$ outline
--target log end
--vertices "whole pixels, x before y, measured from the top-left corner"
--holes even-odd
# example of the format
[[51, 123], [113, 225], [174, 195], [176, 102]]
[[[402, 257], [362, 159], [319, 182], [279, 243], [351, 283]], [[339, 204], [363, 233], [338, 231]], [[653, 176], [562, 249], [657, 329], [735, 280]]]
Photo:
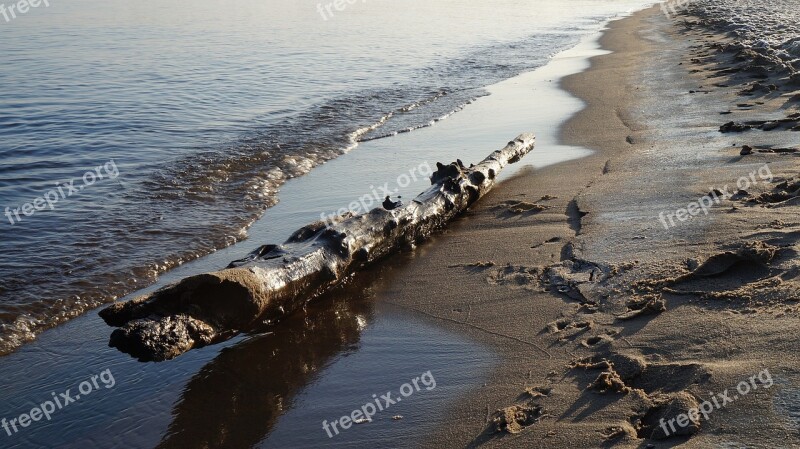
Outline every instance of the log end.
[[223, 337], [251, 325], [256, 318], [262, 315], [269, 303], [261, 293], [261, 282], [252, 271], [240, 268], [193, 276], [146, 296], [141, 296], [127, 302], [112, 304], [99, 312], [100, 317], [110, 326], [119, 327], [110, 337], [109, 346], [114, 347], [143, 361], [161, 361], [171, 359], [191, 349], [201, 347], [224, 339]]
[[154, 361], [158, 362], [172, 359], [194, 348], [202, 347], [213, 343], [217, 338], [218, 334], [215, 328], [204, 322], [186, 315], [166, 316], [157, 320], [149, 319], [133, 320], [111, 334], [109, 345], [144, 362]]

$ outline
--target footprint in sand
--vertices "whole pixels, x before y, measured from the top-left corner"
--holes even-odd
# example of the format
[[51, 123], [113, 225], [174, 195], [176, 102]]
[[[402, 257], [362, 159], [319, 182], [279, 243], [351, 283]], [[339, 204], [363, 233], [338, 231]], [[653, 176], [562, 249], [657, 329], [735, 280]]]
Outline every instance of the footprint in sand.
[[690, 436], [700, 430], [700, 420], [692, 420], [690, 424], [671, 434], [665, 434], [660, 424], [663, 420], [668, 422], [698, 406], [698, 399], [687, 391], [690, 386], [707, 383], [711, 376], [710, 371], [702, 364], [690, 362], [686, 363], [649, 363], [641, 356], [607, 352], [602, 355], [579, 360], [572, 364], [572, 369], [595, 370], [603, 370], [596, 379], [587, 386], [586, 390], [596, 394], [618, 394], [623, 395], [634, 394], [642, 398], [643, 408], [630, 418], [631, 427], [612, 426], [603, 431], [602, 435], [606, 440], [632, 436], [631, 429], [638, 438], [662, 439], [674, 436]]

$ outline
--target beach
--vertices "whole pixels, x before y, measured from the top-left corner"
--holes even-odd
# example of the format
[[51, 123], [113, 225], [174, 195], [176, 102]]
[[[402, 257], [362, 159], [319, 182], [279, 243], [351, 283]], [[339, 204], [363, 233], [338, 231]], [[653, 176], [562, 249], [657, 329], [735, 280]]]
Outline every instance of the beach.
[[[52, 329], [19, 338], [0, 360], [6, 386], [0, 394], [0, 418], [17, 421], [0, 434], [1, 447], [157, 447], [161, 448], [342, 447], [741, 448], [800, 447], [800, 374], [793, 330], [800, 329], [798, 243], [800, 99], [791, 29], [780, 35], [746, 4], [729, 9], [724, 1], [704, 0], [668, 10], [656, 5], [608, 22], [602, 31], [576, 33], [581, 38], [533, 69], [466, 93], [424, 115], [358, 132], [365, 136], [342, 154], [315, 154], [313, 164], [296, 160], [296, 174], [272, 179], [280, 200], [255, 219], [255, 206], [226, 227], [248, 220], [245, 234], [197, 251], [188, 263], [165, 263], [147, 287], [117, 301], [157, 297], [157, 289], [191, 276], [219, 270], [262, 244], [281, 242], [296, 229], [321, 218], [331, 228], [338, 210], [368, 209], [382, 199], [375, 185], [407, 202], [430, 185], [426, 179], [438, 162], [476, 163], [521, 133], [536, 133], [536, 147], [519, 162], [506, 168], [491, 191], [430, 237], [374, 262], [287, 316], [241, 333], [238, 329], [213, 344], [184, 348], [158, 363], [144, 362], [107, 346], [112, 329], [97, 316], [98, 298]], [[363, 5], [356, 4], [322, 17], [333, 23]], [[82, 397], [52, 407], [44, 404], [71, 392]], [[142, 322], [172, 316], [159, 310], [136, 318]], [[34, 416], [33, 406], [48, 417], [21, 427]]]
[[[563, 141], [596, 150], [591, 156], [520, 175], [500, 186], [426, 254], [426, 263], [401, 273], [414, 281], [392, 289], [390, 296], [405, 307], [445, 321], [496, 348], [504, 357], [485, 385], [446, 413], [452, 419], [431, 444], [449, 447], [797, 447], [795, 411], [796, 356], [791, 348], [797, 321], [796, 246], [791, 195], [773, 196], [796, 177], [797, 165], [791, 153], [770, 150], [797, 145], [791, 130], [798, 106], [791, 85], [758, 93], [748, 72], [714, 50], [722, 40], [696, 23], [671, 22], [656, 7], [611, 24], [599, 42], [613, 54], [593, 58], [590, 70], [566, 78], [561, 84], [588, 104], [562, 128]], [[787, 122], [783, 132], [722, 133], [719, 128], [729, 121], [770, 121], [769, 117]], [[731, 194], [716, 202], [713, 189], [729, 190]], [[450, 278], [446, 292], [430, 279]], [[744, 144], [764, 151], [741, 156]], [[704, 198], [714, 200], [707, 214], [699, 206]], [[761, 200], [774, 200], [782, 206], [766, 208]], [[435, 301], [425, 299], [424, 291], [436, 291]]]

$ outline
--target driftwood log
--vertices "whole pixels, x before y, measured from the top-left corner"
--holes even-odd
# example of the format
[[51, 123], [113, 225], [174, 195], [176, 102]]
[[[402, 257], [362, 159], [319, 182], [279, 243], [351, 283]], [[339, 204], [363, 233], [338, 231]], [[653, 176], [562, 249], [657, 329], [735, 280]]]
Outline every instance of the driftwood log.
[[316, 222], [299, 229], [282, 245], [263, 245], [241, 260], [234, 261], [224, 270], [189, 277], [155, 292], [124, 303], [116, 303], [101, 311], [100, 315], [109, 326], [120, 327], [111, 334], [109, 345], [145, 361], [161, 361], [171, 359], [189, 350], [224, 341], [263, 322], [274, 323], [341, 282], [362, 267], [424, 240], [474, 203], [494, 186], [497, 175], [507, 164], [515, 162], [532, 150], [535, 139], [532, 134], [522, 134], [502, 149], [494, 152], [478, 164], [467, 168], [459, 161], [447, 165], [437, 164], [437, 170], [431, 177], [432, 186], [408, 203], [392, 210], [379, 207], [365, 214], [340, 218], [333, 224]]

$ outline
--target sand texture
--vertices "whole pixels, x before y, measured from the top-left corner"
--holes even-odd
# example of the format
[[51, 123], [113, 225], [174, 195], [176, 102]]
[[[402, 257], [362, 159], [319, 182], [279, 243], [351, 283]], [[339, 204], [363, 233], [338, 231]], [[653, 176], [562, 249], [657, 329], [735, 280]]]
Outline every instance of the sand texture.
[[704, 21], [688, 14], [668, 19], [657, 7], [613, 23], [600, 42], [614, 53], [593, 58], [591, 70], [564, 79], [562, 85], [588, 105], [561, 130], [565, 143], [594, 149], [594, 155], [541, 170], [530, 169], [499, 186], [423, 251], [425, 256], [400, 269], [399, 278], [384, 291], [391, 302], [493, 346], [503, 358], [486, 383], [445, 412], [447, 424], [428, 440], [431, 447], [539, 447], [543, 448], [650, 447], [800, 447], [797, 425], [799, 372], [796, 351], [800, 271], [796, 251], [800, 235], [797, 143], [797, 104], [791, 76], [783, 71], [757, 80], [731, 44], [735, 37], [721, 37]]

